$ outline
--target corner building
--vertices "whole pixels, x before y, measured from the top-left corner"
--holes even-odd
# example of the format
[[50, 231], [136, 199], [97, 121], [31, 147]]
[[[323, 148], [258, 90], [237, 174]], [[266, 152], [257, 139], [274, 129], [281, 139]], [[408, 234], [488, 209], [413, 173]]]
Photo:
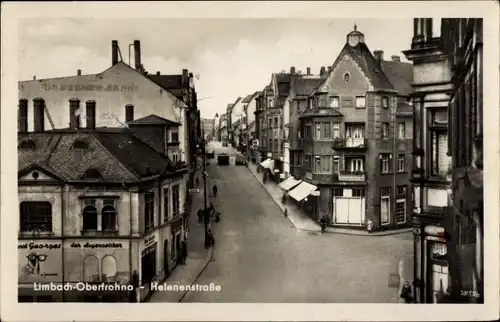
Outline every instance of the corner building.
[[319, 196], [313, 196], [312, 217], [317, 220], [322, 216], [327, 216], [333, 226], [347, 226], [372, 231], [405, 227], [409, 224], [411, 196], [408, 185], [409, 173], [411, 168], [412, 130], [412, 108], [409, 96], [411, 91], [412, 73], [411, 64], [401, 62], [398, 56], [393, 56], [390, 61], [384, 60], [382, 51], [376, 51], [372, 54], [366, 44], [364, 36], [356, 27], [347, 35], [345, 46], [327, 73], [322, 74], [322, 80], [309, 96], [307, 107], [301, 111], [298, 150], [293, 153], [301, 156], [304, 175], [299, 178], [319, 188]]

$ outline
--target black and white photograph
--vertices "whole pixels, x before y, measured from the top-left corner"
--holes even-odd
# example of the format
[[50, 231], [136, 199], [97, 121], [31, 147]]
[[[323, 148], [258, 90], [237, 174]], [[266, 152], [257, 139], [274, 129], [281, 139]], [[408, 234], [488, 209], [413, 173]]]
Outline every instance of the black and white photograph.
[[[408, 2], [404, 3], [374, 2], [176, 2], [140, 3], [7, 3], [2, 6], [9, 34], [2, 30], [2, 300], [19, 308], [15, 311], [3, 305], [2, 318], [9, 320], [139, 320], [143, 319], [186, 320], [412, 320], [499, 317], [498, 252], [499, 151], [498, 4], [483, 2]], [[422, 307], [410, 304], [452, 304], [457, 310], [438, 305]], [[94, 308], [96, 303], [107, 310], [105, 315]], [[145, 304], [153, 311], [137, 309]]]

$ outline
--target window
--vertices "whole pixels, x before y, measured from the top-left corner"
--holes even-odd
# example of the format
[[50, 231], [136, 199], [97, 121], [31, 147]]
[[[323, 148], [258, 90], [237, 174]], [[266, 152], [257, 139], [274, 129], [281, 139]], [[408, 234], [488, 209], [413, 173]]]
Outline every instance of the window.
[[382, 104], [383, 108], [387, 109], [389, 106], [389, 100], [387, 96], [384, 96], [382, 99]]
[[323, 138], [326, 139], [331, 139], [331, 132], [332, 128], [331, 127], [331, 123], [322, 123], [323, 131]]
[[351, 138], [360, 139], [364, 138], [364, 127], [362, 126], [358, 126], [348, 125], [350, 126], [346, 126], [346, 138]]
[[332, 96], [334, 97], [330, 97], [330, 107], [333, 108], [339, 108], [340, 103], [339, 105], [340, 99], [339, 101], [339, 96]]
[[115, 209], [114, 200], [110, 199], [105, 199], [103, 202], [104, 207], [102, 209], [102, 230], [106, 232], [113, 232], [117, 231], [117, 213]]
[[278, 117], [275, 117], [274, 120], [274, 127], [279, 127], [279, 122]]
[[396, 222], [399, 223], [405, 223], [406, 221], [406, 203], [407, 193], [406, 186], [398, 186], [397, 189], [396, 199], [395, 210], [395, 214]]
[[338, 173], [340, 170], [340, 158], [338, 156], [334, 156], [333, 161], [333, 169], [332, 169], [334, 173]]
[[333, 191], [333, 196], [336, 197], [343, 197], [343, 189], [339, 188], [334, 188]]
[[363, 166], [363, 159], [347, 159], [346, 162], [346, 171], [355, 172], [362, 172], [364, 171]]
[[79, 140], [75, 140], [72, 146], [73, 149], [88, 149], [89, 146], [88, 145], [86, 142]]
[[398, 154], [398, 171], [400, 172], [404, 172], [405, 170], [405, 156], [404, 154], [400, 154], [399, 156]]
[[311, 170], [313, 165], [312, 164], [312, 156], [310, 155], [305, 155], [304, 161], [305, 167], [307, 170]]
[[384, 226], [384, 224], [389, 224], [390, 220], [390, 196], [391, 188], [389, 187], [384, 187], [380, 189], [380, 206], [381, 222]]
[[43, 132], [45, 128], [44, 123], [45, 125], [45, 115], [44, 117], [45, 109], [45, 102], [44, 100], [39, 98], [34, 98], [36, 99], [33, 99], [34, 127], [34, 132]]
[[333, 123], [333, 138], [340, 138], [340, 123], [336, 122], [337, 123]]
[[380, 172], [383, 173], [388, 173], [390, 169], [389, 163], [390, 155], [388, 154], [381, 154], [380, 157]]
[[315, 139], [320, 139], [321, 137], [321, 127], [320, 123], [316, 123], [316, 128]]
[[45, 232], [52, 232], [52, 208], [50, 202], [21, 202], [20, 207], [20, 230], [23, 232], [32, 232], [36, 231]]
[[365, 197], [365, 190], [363, 189], [352, 189], [352, 197]]
[[308, 101], [308, 105], [309, 109], [313, 109], [313, 98], [310, 98]]
[[349, 73], [345, 73], [344, 76], [344, 80], [346, 83], [349, 82], [350, 78], [350, 74]]
[[355, 100], [355, 107], [358, 108], [365, 108], [365, 97], [363, 96], [357, 96]]
[[101, 180], [102, 178], [102, 176], [98, 170], [94, 169], [88, 169], [81, 177], [81, 179], [86, 180]]
[[177, 143], [178, 141], [179, 143], [179, 135], [178, 131], [173, 131], [169, 132], [171, 133], [171, 142]]
[[126, 117], [126, 121], [127, 123], [130, 122], [134, 120], [134, 106], [129, 104], [125, 106]]
[[86, 201], [87, 205], [84, 207], [82, 217], [83, 215], [83, 224], [82, 229], [84, 232], [93, 231], [97, 231], [98, 229], [98, 212], [96, 207], [95, 206], [95, 201], [93, 200], [88, 200]]
[[317, 173], [321, 172], [321, 160], [320, 156], [315, 156], [315, 165], [314, 172]]
[[172, 187], [172, 217], [174, 217], [180, 213], [180, 194], [179, 185], [177, 184]]
[[18, 149], [32, 150], [36, 148], [34, 141], [30, 140], [25, 140], [21, 142], [18, 147], [20, 148]]
[[431, 174], [434, 175], [443, 176], [447, 174], [450, 169], [451, 163], [451, 157], [447, 156], [448, 138], [447, 133], [442, 131], [432, 131], [432, 135], [431, 140], [432, 140], [431, 155]]
[[398, 139], [405, 139], [405, 124], [404, 122], [400, 122], [399, 124], [398, 122]]
[[268, 148], [271, 148], [272, 146], [272, 141], [271, 137], [268, 141], [269, 145], [268, 144]]
[[382, 139], [388, 139], [389, 137], [389, 123], [385, 122], [383, 123], [382, 124]]
[[145, 209], [144, 213], [145, 219], [145, 231], [146, 233], [153, 229], [154, 227], [154, 192], [144, 193], [145, 205]]
[[169, 189], [167, 188], [163, 188], [163, 204], [164, 218], [164, 222], [168, 221], [169, 219]]

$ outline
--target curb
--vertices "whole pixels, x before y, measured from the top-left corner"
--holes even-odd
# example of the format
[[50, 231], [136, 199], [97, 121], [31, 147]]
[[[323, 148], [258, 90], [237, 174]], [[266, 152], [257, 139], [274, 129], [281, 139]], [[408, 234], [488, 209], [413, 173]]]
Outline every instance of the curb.
[[[190, 285], [190, 286], [194, 285], [204, 271], [208, 266], [211, 261], [213, 261], [213, 246], [211, 246], [209, 252], [210, 250], [210, 254], [209, 258], [200, 271], [196, 276], [194, 280]], [[187, 290], [181, 297], [181, 298], [176, 302], [181, 303], [184, 298], [189, 292], [189, 290]]]
[[[335, 234], [350, 235], [370, 237], [375, 237], [393, 235], [401, 234], [411, 232], [413, 228], [405, 228], [397, 230], [384, 232], [378, 232], [370, 233], [360, 230], [356, 230], [346, 231], [346, 229], [342, 229], [342, 231], [334, 231], [339, 228], [327, 228], [324, 233]], [[278, 207], [284, 212], [284, 207], [276, 201], [272, 195], [262, 182], [261, 182], [256, 174], [248, 167], [246, 167], [253, 175], [261, 185]], [[311, 232], [319, 232], [315, 230], [305, 229], [298, 228], [288, 216], [286, 217], [293, 226], [297, 229], [302, 231]]]

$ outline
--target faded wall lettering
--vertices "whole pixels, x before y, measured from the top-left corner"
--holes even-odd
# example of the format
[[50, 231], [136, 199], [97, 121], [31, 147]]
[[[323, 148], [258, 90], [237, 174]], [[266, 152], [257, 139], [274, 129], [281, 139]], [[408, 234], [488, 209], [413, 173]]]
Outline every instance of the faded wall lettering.
[[18, 249], [57, 249], [61, 248], [61, 244], [55, 244], [39, 243], [29, 242], [31, 243], [19, 244], [18, 245]]
[[85, 91], [90, 92], [94, 91], [101, 92], [101, 91], [108, 92], [132, 92], [137, 91], [138, 87], [132, 84], [124, 84], [120, 85], [116, 84], [107, 84], [103, 85], [99, 84], [79, 84], [75, 85], [69, 84], [41, 84], [42, 89], [45, 91]]
[[123, 245], [120, 243], [110, 242], [112, 243], [91, 243], [87, 242], [82, 244], [80, 243], [72, 243], [70, 247], [73, 248], [88, 248], [92, 249], [99, 248], [123, 248]]

